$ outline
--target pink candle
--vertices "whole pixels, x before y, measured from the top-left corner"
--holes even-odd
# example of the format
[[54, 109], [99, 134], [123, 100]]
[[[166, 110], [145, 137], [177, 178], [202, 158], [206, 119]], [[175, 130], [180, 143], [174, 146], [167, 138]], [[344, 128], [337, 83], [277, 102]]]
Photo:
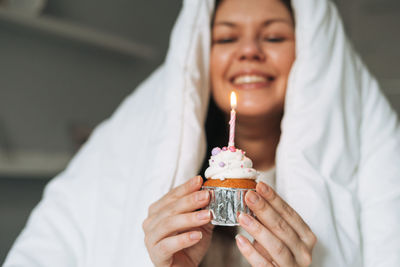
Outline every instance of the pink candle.
[[236, 113], [235, 109], [237, 100], [236, 99], [236, 95], [233, 91], [231, 94], [231, 106], [232, 110], [231, 111], [229, 125], [230, 125], [229, 140], [228, 147], [234, 147], [235, 129]]
[[229, 125], [230, 125], [229, 140], [228, 147], [234, 147], [235, 128], [236, 113], [234, 109], [231, 110]]

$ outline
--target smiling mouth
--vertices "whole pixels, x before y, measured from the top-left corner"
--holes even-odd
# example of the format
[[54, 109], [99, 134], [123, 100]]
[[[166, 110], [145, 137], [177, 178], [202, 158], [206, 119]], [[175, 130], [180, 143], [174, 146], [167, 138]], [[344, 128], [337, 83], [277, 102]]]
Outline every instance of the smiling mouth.
[[240, 76], [236, 76], [231, 82], [235, 85], [257, 84], [264, 83], [262, 84], [274, 82], [275, 78], [271, 76], [265, 77], [267, 76], [255, 75], [238, 75]]

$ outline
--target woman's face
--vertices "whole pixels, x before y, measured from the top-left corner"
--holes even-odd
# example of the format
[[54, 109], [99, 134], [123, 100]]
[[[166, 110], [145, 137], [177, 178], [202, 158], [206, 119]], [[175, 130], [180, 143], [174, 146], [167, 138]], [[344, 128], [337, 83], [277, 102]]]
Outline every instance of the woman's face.
[[238, 95], [237, 111], [241, 116], [260, 117], [283, 113], [284, 100], [289, 72], [295, 59], [295, 47], [294, 24], [290, 11], [280, 0], [223, 0], [216, 11], [214, 23], [212, 29], [212, 43], [210, 64], [212, 95], [218, 107], [226, 113], [230, 111], [230, 94], [233, 89]]

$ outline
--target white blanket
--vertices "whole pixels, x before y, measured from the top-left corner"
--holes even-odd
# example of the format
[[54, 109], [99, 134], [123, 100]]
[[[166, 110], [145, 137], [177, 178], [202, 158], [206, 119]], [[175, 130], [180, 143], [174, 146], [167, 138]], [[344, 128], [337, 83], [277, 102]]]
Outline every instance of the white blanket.
[[[152, 266], [144, 245], [141, 224], [147, 214], [147, 206], [172, 188], [197, 174], [205, 155], [204, 123], [209, 95], [209, 81], [210, 19], [214, 5], [213, 0], [186, 0], [173, 31], [169, 50], [164, 64], [129, 96], [111, 118], [98, 127], [88, 142], [63, 173], [56, 177], [46, 188], [43, 199], [30, 216], [29, 221], [8, 255], [4, 267], [28, 266], [52, 267], [75, 266], [117, 266], [121, 267]], [[296, 22], [296, 41], [297, 57], [290, 75], [282, 125], [282, 134], [277, 153], [277, 190], [301, 215], [319, 238], [313, 256], [313, 266], [400, 266], [400, 131], [398, 119], [379, 90], [379, 86], [352, 49], [345, 36], [341, 21], [333, 4], [327, 0], [293, 0]]]

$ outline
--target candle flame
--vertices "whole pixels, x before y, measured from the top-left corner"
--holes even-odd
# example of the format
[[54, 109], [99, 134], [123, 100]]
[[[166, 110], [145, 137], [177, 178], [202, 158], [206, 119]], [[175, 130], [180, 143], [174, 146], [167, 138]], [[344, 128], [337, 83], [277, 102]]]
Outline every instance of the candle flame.
[[231, 99], [230, 104], [231, 102], [231, 108], [234, 109], [237, 107], [237, 97], [235, 93], [235, 92], [232, 91], [231, 94]]

